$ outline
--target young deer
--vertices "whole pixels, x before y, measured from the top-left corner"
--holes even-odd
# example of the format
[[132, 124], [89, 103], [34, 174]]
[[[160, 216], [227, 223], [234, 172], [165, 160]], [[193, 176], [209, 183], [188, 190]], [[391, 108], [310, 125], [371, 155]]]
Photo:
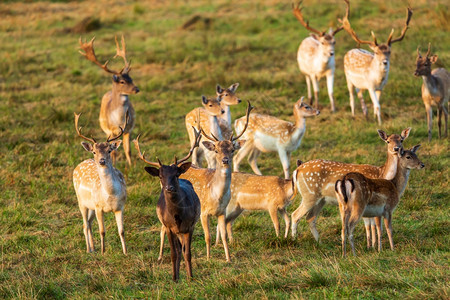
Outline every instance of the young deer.
[[[303, 102], [303, 97], [295, 103], [293, 108], [293, 112], [295, 119], [295, 124], [267, 115], [257, 114], [253, 114], [250, 118], [247, 131], [243, 137], [246, 141], [245, 145], [241, 149], [234, 158], [234, 171], [238, 172], [241, 161], [248, 155], [248, 161], [254, 173], [262, 175], [257, 165], [257, 159], [261, 152], [271, 152], [276, 151], [280, 158], [284, 171], [285, 179], [289, 179], [290, 154], [298, 148], [304, 135], [306, 128], [306, 122], [305, 118], [313, 116], [319, 115], [320, 111], [313, 108]], [[244, 118], [240, 118], [235, 121], [235, 128], [237, 132], [241, 132], [244, 125]]]
[[432, 105], [436, 105], [438, 109], [438, 116], [439, 138], [441, 138], [441, 124], [442, 112], [444, 113], [445, 127], [445, 138], [447, 135], [448, 111], [448, 104], [450, 92], [450, 73], [443, 68], [438, 68], [431, 71], [431, 65], [437, 61], [437, 55], [430, 56], [431, 52], [431, 45], [430, 43], [425, 57], [422, 57], [417, 47], [417, 56], [416, 63], [417, 67], [414, 73], [415, 76], [422, 76], [423, 81], [422, 88], [422, 97], [427, 113], [428, 135], [428, 140], [431, 141], [432, 135], [431, 131], [432, 129], [432, 118], [433, 114], [432, 109]]
[[365, 165], [345, 163], [323, 160], [319, 159], [306, 162], [297, 167], [293, 174], [294, 183], [302, 197], [301, 203], [297, 209], [291, 215], [292, 220], [291, 227], [293, 238], [297, 234], [297, 222], [305, 215], [309, 224], [310, 230], [316, 240], [319, 241], [319, 234], [316, 228], [316, 222], [318, 215], [323, 207], [326, 203], [337, 204], [334, 188], [335, 182], [349, 172], [358, 172], [370, 178], [383, 178], [389, 180], [393, 178], [397, 172], [398, 153], [402, 147], [402, 143], [409, 135], [411, 129], [408, 128], [402, 131], [401, 135], [394, 134], [388, 135], [383, 130], [378, 130], [379, 137], [387, 143], [387, 160], [385, 164], [380, 167], [369, 165]]
[[342, 27], [337, 27], [334, 31], [330, 28], [327, 34], [325, 31], [321, 32], [309, 26], [309, 22], [304, 20], [300, 6], [301, 2], [296, 6], [293, 5], [293, 12], [295, 16], [306, 29], [312, 32], [311, 36], [304, 39], [300, 45], [297, 54], [297, 59], [300, 70], [305, 76], [306, 80], [310, 105], [312, 105], [311, 82], [314, 90], [315, 108], [318, 109], [319, 80], [325, 76], [327, 81], [327, 88], [331, 106], [331, 111], [335, 112], [335, 104], [333, 94], [333, 90], [335, 66], [335, 58], [334, 54], [335, 40], [334, 36], [344, 28]]
[[346, 257], [346, 239], [349, 239], [353, 254], [355, 255], [353, 232], [361, 217], [375, 218], [375, 220], [378, 236], [378, 251], [382, 250], [381, 241], [382, 227], [380, 218], [384, 217], [385, 226], [388, 234], [391, 250], [394, 250], [394, 246], [392, 234], [392, 215], [406, 186], [409, 176], [410, 169], [420, 169], [425, 166], [417, 157], [415, 153], [421, 145], [416, 145], [410, 150], [400, 150], [399, 155], [398, 171], [396, 175], [392, 180], [380, 179], [372, 179], [367, 177], [360, 173], [352, 172], [345, 175], [342, 180], [337, 180], [335, 184], [335, 191], [339, 206], [342, 222], [342, 245], [343, 257]]
[[200, 216], [200, 202], [198, 197], [189, 181], [177, 178], [182, 174], [186, 172], [191, 166], [191, 162], [185, 162], [192, 154], [194, 148], [198, 147], [201, 136], [199, 132], [196, 132], [196, 140], [189, 153], [185, 158], [178, 160], [175, 156], [173, 165], [162, 165], [158, 158], [158, 163], [147, 161], [143, 153], [141, 153], [139, 146], [139, 135], [134, 142], [135, 146], [141, 159], [153, 167], [145, 167], [145, 170], [151, 175], [155, 177], [159, 177], [162, 189], [157, 206], [157, 214], [164, 230], [167, 234], [171, 250], [171, 257], [173, 273], [173, 280], [177, 281], [179, 277], [180, 262], [182, 253], [185, 261], [188, 277], [192, 278], [191, 253], [191, 244], [194, 228]]
[[[240, 83], [235, 83], [227, 89], [223, 89], [218, 84], [216, 88], [217, 99], [207, 99], [202, 96], [202, 102], [203, 108], [197, 108], [188, 113], [185, 118], [185, 123], [191, 144], [194, 142], [194, 133], [193, 128], [197, 128], [199, 125], [208, 134], [213, 134], [220, 139], [228, 139], [232, 136], [230, 105], [237, 105], [242, 101], [234, 94]], [[203, 158], [205, 155], [209, 168], [215, 168], [215, 160], [214, 155], [210, 154], [205, 147], [204, 148], [201, 143], [200, 147], [195, 149], [192, 160], [193, 164], [200, 166]]]
[[78, 127], [78, 121], [81, 114], [75, 114], [75, 126], [77, 134], [82, 138], [90, 142], [90, 143], [83, 142], [82, 145], [85, 150], [94, 154], [94, 159], [85, 160], [76, 167], [73, 173], [73, 181], [78, 201], [79, 206], [83, 219], [83, 231], [85, 236], [88, 253], [94, 251], [94, 246], [91, 228], [94, 212], [98, 222], [101, 240], [101, 253], [103, 254], [105, 250], [105, 231], [103, 215], [104, 212], [114, 212], [122, 247], [123, 253], [127, 254], [124, 236], [123, 221], [123, 211], [127, 196], [126, 186], [124, 178], [121, 172], [113, 167], [111, 159], [111, 152], [118, 149], [121, 143], [119, 139], [122, 135], [124, 130], [120, 127], [120, 134], [114, 137], [108, 137], [107, 141], [102, 143], [98, 143], [92, 138], [88, 138], [81, 134], [81, 127]]
[[[226, 210], [226, 224], [227, 234], [230, 242], [233, 242], [232, 231], [232, 225], [235, 219], [245, 210], [253, 211], [254, 210], [264, 210], [268, 211], [274, 226], [277, 238], [279, 235], [280, 227], [277, 214], [278, 211], [284, 219], [286, 227], [284, 237], [287, 238], [290, 223], [290, 219], [286, 209], [296, 195], [296, 191], [292, 180], [283, 179], [276, 176], [262, 176], [251, 174], [237, 172], [233, 172], [231, 182], [231, 198]], [[219, 227], [217, 227], [216, 246], [219, 242]]]
[[[206, 169], [193, 166], [185, 173], [181, 175], [181, 178], [189, 180], [193, 185], [195, 191], [199, 197], [201, 204], [201, 221], [205, 236], [207, 255], [208, 260], [210, 257], [210, 240], [209, 217], [214, 216], [218, 217], [218, 222], [221, 232], [227, 262], [231, 261], [229, 253], [228, 244], [226, 240], [226, 230], [225, 219], [226, 209], [231, 197], [230, 185], [231, 187], [231, 164], [234, 152], [240, 148], [245, 141], [237, 141], [245, 131], [245, 129], [236, 137], [231, 136], [229, 140], [220, 141], [215, 136], [211, 137], [202, 130], [202, 134], [213, 142], [205, 141], [202, 143], [208, 150], [215, 153], [216, 163], [216, 169]], [[250, 113], [253, 108], [248, 101], [247, 114], [247, 125]], [[160, 257], [162, 257], [162, 251], [164, 239], [164, 235], [161, 231], [161, 240]]]
[[379, 102], [382, 90], [387, 83], [390, 64], [391, 44], [402, 41], [406, 33], [412, 14], [411, 8], [407, 7], [407, 15], [405, 25], [400, 36], [393, 40], [393, 28], [387, 40], [386, 44], [378, 44], [375, 34], [372, 31], [373, 41], [361, 41], [351, 27], [348, 19], [350, 8], [349, 1], [345, 0], [347, 7], [347, 13], [342, 21], [343, 27], [352, 37], [358, 44], [368, 44], [374, 53], [361, 49], [353, 49], [347, 52], [344, 58], [344, 67], [350, 98], [350, 104], [353, 117], [355, 113], [353, 89], [355, 89], [360, 100], [364, 115], [367, 116], [367, 108], [363, 98], [363, 90], [368, 90], [371, 99], [374, 107], [374, 114], [377, 118], [379, 124], [381, 124], [381, 111]]
[[[106, 93], [102, 99], [99, 119], [102, 130], [109, 136], [113, 135], [120, 131], [120, 125], [124, 123], [125, 112], [129, 113], [129, 120], [123, 133], [124, 150], [128, 164], [131, 166], [130, 134], [134, 126], [135, 118], [135, 111], [129, 99], [128, 95], [132, 94], [136, 94], [140, 91], [133, 82], [129, 74], [131, 70], [130, 64], [127, 60], [126, 55], [125, 41], [122, 35], [122, 49], [120, 49], [116, 36], [116, 54], [114, 58], [118, 56], [123, 58], [125, 66], [121, 71], [110, 70], [108, 67], [109, 60], [102, 64], [97, 60], [94, 50], [94, 44], [95, 37], [88, 43], [84, 43], [79, 38], [80, 47], [85, 52], [79, 51], [86, 58], [100, 67], [108, 73], [113, 74], [112, 79], [112, 90]], [[113, 163], [115, 162], [116, 152], [112, 152]]]

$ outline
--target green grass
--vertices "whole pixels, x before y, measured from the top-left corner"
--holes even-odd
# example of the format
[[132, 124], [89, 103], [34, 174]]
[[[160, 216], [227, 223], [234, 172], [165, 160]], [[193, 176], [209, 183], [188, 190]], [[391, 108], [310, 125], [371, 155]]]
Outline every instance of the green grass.
[[[277, 239], [267, 212], [245, 214], [235, 221], [235, 243], [230, 246], [233, 263], [225, 264], [223, 247], [212, 247], [212, 260], [207, 261], [202, 229], [198, 223], [193, 240], [193, 268], [195, 281], [187, 281], [183, 264], [180, 283], [172, 284], [168, 248], [163, 263], [157, 263], [160, 225], [154, 210], [160, 189], [158, 181], [148, 175], [133, 151], [134, 166], [127, 169], [122, 150], [116, 166], [127, 175], [128, 200], [125, 212], [125, 229], [129, 255], [123, 257], [113, 215], [107, 215], [107, 254], [86, 254], [81, 217], [70, 177], [75, 166], [91, 155], [82, 149], [73, 125], [73, 111], [84, 112], [82, 120], [86, 132], [99, 138], [104, 137], [97, 123], [101, 96], [110, 89], [112, 79], [77, 53], [79, 35], [65, 31], [87, 16], [99, 17], [102, 28], [81, 36], [87, 39], [96, 36], [96, 50], [100, 59], [105, 60], [114, 54], [114, 35], [124, 34], [133, 68], [131, 75], [142, 92], [131, 97], [137, 117], [133, 136], [142, 133], [141, 143], [149, 158], [159, 157], [166, 162], [189, 151], [183, 115], [200, 104], [202, 94], [212, 97], [217, 83], [226, 86], [239, 81], [238, 95], [244, 100], [251, 100], [257, 111], [292, 121], [292, 104], [306, 92], [306, 84], [296, 65], [296, 52], [300, 41], [309, 34], [292, 15], [289, 1], [195, 1], [191, 2], [147, 1], [106, 4], [92, 1], [59, 3], [10, 1], [0, 5], [0, 112], [0, 215], [1, 249], [0, 298], [229, 298], [385, 298], [424, 299], [449, 298], [449, 139], [438, 139], [435, 118], [432, 143], [428, 143], [424, 109], [420, 93], [421, 79], [412, 76], [415, 66], [415, 49], [420, 44], [423, 50], [431, 40], [433, 51], [439, 55], [438, 66], [445, 67], [450, 60], [448, 3], [444, 1], [412, 2], [414, 13], [405, 41], [393, 45], [389, 81], [382, 94], [383, 131], [398, 133], [406, 127], [414, 128], [405, 143], [406, 148], [421, 143], [419, 155], [427, 168], [412, 172], [409, 185], [393, 218], [395, 251], [387, 250], [387, 237], [383, 236], [385, 250], [381, 253], [365, 250], [364, 226], [358, 226], [356, 234], [357, 257], [340, 258], [340, 223], [337, 207], [326, 207], [317, 221], [322, 243], [314, 242], [305, 220], [301, 220], [298, 239]], [[385, 158], [385, 146], [376, 133], [379, 127], [373, 118], [364, 121], [358, 106], [357, 117], [351, 118], [342, 61], [344, 54], [356, 45], [345, 32], [337, 34], [335, 90], [338, 112], [331, 115], [324, 79], [320, 86], [321, 116], [307, 120], [307, 131], [301, 146], [293, 155], [292, 161], [318, 158], [381, 165]], [[404, 2], [353, 1], [351, 21], [361, 38], [368, 40], [371, 28], [381, 41], [387, 37], [392, 26], [398, 34], [404, 19]], [[343, 3], [306, 1], [304, 13], [312, 26], [323, 29], [335, 23], [344, 11]], [[276, 154], [262, 154], [259, 165], [263, 173], [282, 176], [282, 168]], [[210, 27], [198, 22], [191, 30], [181, 30], [182, 24], [195, 14], [212, 20]], [[245, 104], [232, 108], [233, 118], [244, 115]], [[297, 198], [289, 208], [291, 212], [300, 204]], [[98, 248], [99, 236], [95, 225], [94, 237]], [[245, 163], [241, 170], [251, 171]]]

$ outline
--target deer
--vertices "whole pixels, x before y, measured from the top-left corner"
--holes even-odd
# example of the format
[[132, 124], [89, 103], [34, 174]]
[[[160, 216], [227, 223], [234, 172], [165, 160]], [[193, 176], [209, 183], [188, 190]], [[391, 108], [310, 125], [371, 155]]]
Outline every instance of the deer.
[[155, 162], [148, 161], [145, 157], [145, 152], [141, 153], [139, 145], [139, 135], [133, 142], [141, 160], [150, 165], [144, 169], [152, 176], [159, 177], [161, 186], [161, 191], [156, 210], [159, 219], [168, 237], [171, 251], [171, 258], [173, 273], [173, 280], [178, 282], [181, 257], [182, 253], [185, 261], [188, 278], [192, 278], [191, 252], [191, 243], [195, 225], [198, 221], [200, 216], [200, 201], [191, 183], [187, 180], [179, 179], [179, 176], [187, 171], [191, 166], [191, 162], [186, 162], [191, 156], [195, 147], [198, 147], [201, 137], [200, 132], [195, 132], [195, 141], [187, 156], [179, 160], [175, 155], [173, 164], [167, 165], [163, 165], [159, 159]]
[[349, 172], [358, 172], [369, 178], [383, 178], [389, 180], [393, 179], [397, 173], [398, 155], [400, 149], [403, 149], [402, 143], [409, 135], [411, 128], [407, 128], [402, 131], [400, 135], [396, 134], [387, 135], [383, 130], [378, 130], [378, 135], [387, 145], [387, 159], [384, 165], [380, 167], [366, 164], [355, 164], [338, 162], [319, 159], [313, 160], [300, 164], [293, 173], [294, 184], [301, 195], [302, 199], [300, 205], [291, 215], [291, 233], [294, 238], [297, 233], [297, 226], [299, 219], [305, 215], [308, 222], [312, 234], [316, 241], [319, 241], [319, 234], [316, 228], [316, 221], [319, 214], [325, 204], [338, 204], [334, 190], [335, 182]]
[[[277, 214], [279, 211], [286, 224], [284, 237], [287, 238], [290, 225], [290, 219], [286, 209], [291, 203], [297, 194], [292, 179], [285, 179], [275, 176], [262, 176], [251, 174], [237, 172], [233, 172], [231, 180], [231, 197], [226, 210], [226, 228], [229, 241], [233, 243], [232, 226], [235, 219], [244, 211], [264, 210], [268, 211], [275, 229], [276, 236], [279, 237], [280, 227]], [[219, 243], [219, 228], [217, 226], [216, 245]]]
[[[199, 197], [201, 205], [201, 213], [200, 217], [202, 226], [205, 236], [207, 255], [207, 259], [210, 260], [210, 237], [209, 218], [213, 216], [217, 217], [224, 248], [225, 256], [227, 263], [231, 262], [228, 244], [226, 238], [226, 225], [225, 221], [226, 213], [226, 209], [231, 197], [231, 163], [234, 152], [240, 148], [245, 142], [245, 140], [239, 140], [245, 131], [245, 130], [236, 136], [232, 136], [227, 140], [220, 140], [213, 135], [210, 136], [200, 127], [203, 136], [211, 141], [202, 141], [205, 147], [216, 154], [216, 169], [211, 169], [201, 168], [194, 165], [185, 173], [179, 177], [185, 179], [191, 182], [195, 191]], [[164, 237], [165, 233], [162, 227], [161, 234], [160, 252], [158, 260], [161, 260], [163, 255]], [[247, 113], [247, 125], [250, 113], [253, 108], [248, 100]]]
[[[83, 42], [80, 37], [79, 41], [80, 47], [83, 51], [78, 51], [81, 55], [101, 68], [108, 73], [112, 74], [112, 90], [106, 93], [102, 98], [99, 118], [100, 126], [107, 136], [116, 134], [119, 130], [120, 125], [124, 123], [125, 112], [129, 113], [129, 120], [123, 134], [123, 143], [126, 159], [129, 166], [131, 165], [130, 135], [135, 123], [135, 111], [129, 99], [129, 95], [135, 94], [139, 93], [139, 88], [134, 84], [132, 79], [129, 74], [131, 70], [130, 63], [126, 57], [126, 43], [122, 34], [121, 45], [120, 49], [117, 37], [115, 38], [116, 46], [116, 54], [113, 58], [120, 57], [124, 60], [124, 67], [119, 71], [110, 69], [108, 66], [109, 60], [102, 64], [98, 61], [94, 49], [94, 36], [89, 43]], [[116, 159], [116, 152], [112, 152], [113, 164]]]
[[343, 257], [346, 257], [346, 240], [349, 240], [353, 254], [356, 255], [354, 245], [353, 232], [361, 217], [374, 218], [378, 235], [378, 252], [382, 250], [381, 240], [382, 228], [381, 220], [383, 217], [388, 236], [391, 250], [394, 251], [394, 245], [392, 231], [392, 216], [394, 211], [398, 205], [401, 195], [406, 187], [409, 176], [410, 169], [421, 169], [425, 167], [415, 154], [420, 145], [416, 145], [410, 150], [400, 150], [397, 174], [392, 180], [380, 179], [372, 179], [367, 177], [360, 173], [354, 172], [347, 173], [342, 179], [337, 180], [335, 184], [335, 191], [339, 206], [340, 213], [342, 221], [342, 228], [341, 232]]
[[311, 106], [312, 104], [311, 82], [314, 90], [315, 108], [318, 109], [319, 80], [326, 76], [328, 94], [330, 101], [332, 112], [335, 112], [335, 103], [333, 94], [333, 90], [335, 67], [335, 35], [343, 29], [343, 26], [339, 27], [334, 30], [330, 28], [328, 32], [315, 29], [310, 26], [308, 21], [305, 21], [300, 6], [302, 2], [301, 0], [297, 6], [292, 5], [293, 13], [298, 20], [307, 30], [311, 32], [311, 35], [303, 40], [298, 48], [297, 59], [300, 71], [305, 75], [308, 93], [308, 99]]
[[431, 55], [431, 44], [429, 44], [427, 53], [423, 58], [419, 51], [419, 47], [417, 48], [416, 69], [414, 73], [415, 76], [422, 76], [423, 81], [422, 88], [422, 97], [425, 107], [427, 115], [428, 135], [428, 141], [431, 142], [432, 134], [432, 115], [433, 117], [432, 105], [436, 105], [438, 110], [438, 125], [439, 129], [438, 133], [438, 137], [441, 138], [441, 123], [442, 113], [444, 113], [445, 127], [444, 126], [445, 133], [444, 137], [447, 137], [448, 110], [448, 104], [450, 92], [450, 74], [445, 68], [438, 68], [431, 71], [431, 65], [437, 61], [438, 55]]
[[81, 114], [74, 113], [75, 117], [75, 128], [78, 136], [87, 141], [81, 143], [84, 149], [94, 155], [94, 159], [87, 159], [77, 165], [73, 172], [73, 183], [83, 220], [83, 231], [86, 239], [87, 253], [94, 252], [94, 244], [92, 234], [92, 221], [95, 216], [99, 225], [99, 229], [101, 241], [101, 253], [104, 254], [105, 250], [105, 231], [103, 213], [114, 212], [123, 253], [127, 255], [123, 224], [123, 212], [127, 197], [126, 183], [121, 172], [112, 165], [111, 153], [119, 148], [121, 141], [119, 139], [123, 134], [128, 118], [125, 118], [126, 122], [124, 127], [119, 127], [120, 133], [115, 136], [111, 136], [107, 138], [106, 142], [97, 143], [95, 139], [84, 136], [81, 132], [82, 127], [77, 126]]
[[353, 89], [355, 89], [360, 100], [363, 113], [366, 118], [368, 111], [363, 96], [363, 91], [368, 90], [374, 109], [374, 114], [376, 117], [379, 125], [381, 125], [381, 112], [380, 101], [381, 93], [388, 80], [390, 65], [391, 46], [395, 43], [402, 41], [405, 36], [410, 21], [413, 13], [412, 9], [408, 6], [407, 11], [406, 21], [400, 36], [397, 38], [393, 38], [394, 30], [393, 28], [385, 44], [379, 44], [373, 30], [372, 33], [373, 41], [361, 40], [352, 28], [348, 19], [350, 10], [349, 0], [345, 0], [347, 8], [345, 17], [341, 20], [343, 27], [358, 44], [367, 44], [374, 53], [361, 49], [353, 49], [347, 52], [344, 57], [344, 68], [349, 94], [352, 116], [355, 117], [355, 109]]
[[[196, 108], [188, 113], [185, 118], [185, 123], [191, 144], [193, 144], [195, 135], [193, 129], [200, 125], [207, 134], [212, 134], [221, 139], [229, 139], [232, 134], [231, 121], [230, 105], [236, 105], [241, 103], [241, 99], [236, 96], [236, 91], [240, 83], [235, 83], [228, 88], [226, 90], [219, 85], [216, 86], [216, 91], [217, 99], [208, 99], [202, 95], [202, 103], [203, 107]], [[194, 152], [192, 162], [196, 165], [201, 166], [202, 159], [205, 157], [209, 168], [215, 168], [215, 157], [201, 144]]]
[[[248, 156], [248, 161], [254, 173], [262, 176], [257, 164], [257, 159], [262, 152], [277, 152], [281, 161], [283, 168], [285, 179], [289, 179], [290, 159], [290, 154], [299, 147], [306, 130], [306, 118], [319, 115], [320, 111], [303, 102], [304, 97], [302, 97], [293, 105], [293, 111], [295, 123], [288, 122], [269, 115], [259, 114], [253, 114], [248, 125], [248, 129], [243, 138], [247, 141], [236, 155], [233, 162], [234, 166], [234, 172], [239, 172], [239, 166], [244, 157]], [[235, 121], [235, 128], [237, 132], [241, 132], [244, 127], [244, 118], [240, 118]]]

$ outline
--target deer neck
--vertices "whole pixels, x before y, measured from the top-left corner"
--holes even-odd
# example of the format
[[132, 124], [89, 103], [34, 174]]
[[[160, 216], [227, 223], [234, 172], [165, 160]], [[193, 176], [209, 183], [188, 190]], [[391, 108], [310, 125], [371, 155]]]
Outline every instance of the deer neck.
[[295, 129], [300, 131], [304, 132], [304, 131], [306, 127], [306, 120], [304, 116], [302, 115], [294, 108], [295, 125]]
[[117, 195], [121, 193], [123, 188], [115, 169], [112, 165], [113, 164], [109, 164], [106, 168], [101, 167], [97, 167], [100, 180], [101, 186], [104, 192], [105, 192], [109, 195]]
[[111, 97], [112, 95], [112, 97], [111, 101], [114, 106], [117, 105], [117, 106], [126, 104], [129, 102], [129, 98], [127, 94], [121, 94], [116, 85], [113, 85], [112, 92]]
[[220, 116], [219, 118], [222, 119], [227, 122], [228, 125], [231, 125], [231, 114], [230, 109], [228, 105], [223, 105], [223, 110], [224, 108], [225, 113]]
[[212, 134], [220, 140], [223, 140], [222, 134], [220, 128], [220, 127], [217, 116], [211, 116], [210, 114], [209, 118], [210, 124], [210, 130], [211, 134]]
[[392, 154], [388, 152], [387, 159], [386, 163], [381, 167], [381, 171], [380, 178], [386, 179], [387, 180], [391, 180], [395, 177], [397, 173], [398, 163], [399, 160], [397, 154]]
[[178, 191], [174, 192], [170, 192], [163, 188], [164, 200], [165, 198], [166, 205], [170, 212], [174, 212], [179, 210], [184, 207], [181, 205], [182, 201], [184, 195], [181, 195], [181, 190], [179, 185], [178, 183], [176, 189]]
[[231, 177], [232, 172], [231, 169], [231, 165], [228, 165], [228, 167], [224, 167], [221, 162], [217, 162], [217, 167], [211, 182], [210, 185], [211, 196], [215, 199], [220, 200], [228, 195], [228, 199], [230, 195]]
[[396, 176], [392, 179], [392, 182], [395, 186], [399, 195], [399, 199], [402, 196], [406, 188], [410, 173], [410, 169], [406, 168], [400, 166], [400, 161], [398, 164], [397, 172]]
[[435, 94], [437, 91], [437, 81], [435, 77], [431, 73], [427, 75], [423, 75], [422, 77], [424, 85], [424, 86], [428, 91], [429, 94]]

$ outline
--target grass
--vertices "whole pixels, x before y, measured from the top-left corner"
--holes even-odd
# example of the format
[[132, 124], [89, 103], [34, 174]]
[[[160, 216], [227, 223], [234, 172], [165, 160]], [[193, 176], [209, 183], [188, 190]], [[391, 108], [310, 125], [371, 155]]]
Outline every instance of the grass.
[[[175, 155], [184, 155], [189, 148], [183, 115], [200, 104], [202, 94], [213, 96], [216, 83], [226, 86], [239, 81], [238, 95], [244, 100], [251, 100], [257, 111], [292, 121], [292, 104], [306, 92], [305, 80], [297, 68], [296, 51], [301, 40], [308, 35], [292, 15], [289, 1], [211, 1], [175, 2], [147, 1], [119, 3], [56, 1], [49, 2], [9, 1], [0, 5], [0, 100], [0, 211], [1, 253], [0, 298], [250, 298], [449, 298], [449, 139], [438, 139], [435, 120], [432, 143], [428, 143], [424, 109], [420, 94], [421, 79], [413, 76], [416, 46], [433, 42], [433, 51], [439, 55], [438, 66], [443, 67], [450, 60], [448, 3], [444, 1], [413, 1], [414, 14], [405, 40], [393, 45], [389, 81], [382, 94], [383, 131], [398, 133], [406, 127], [414, 128], [405, 143], [406, 148], [421, 143], [419, 155], [427, 168], [412, 172], [408, 187], [395, 214], [393, 223], [396, 248], [394, 252], [387, 250], [387, 237], [383, 236], [385, 252], [366, 251], [362, 225], [356, 232], [357, 257], [340, 258], [340, 223], [336, 207], [326, 207], [317, 221], [322, 243], [315, 243], [304, 219], [300, 223], [300, 236], [295, 239], [276, 239], [268, 213], [246, 213], [235, 221], [235, 243], [230, 246], [233, 263], [225, 264], [223, 247], [213, 247], [211, 260], [207, 261], [202, 229], [198, 223], [193, 240], [193, 266], [195, 281], [187, 281], [183, 268], [181, 283], [172, 284], [168, 249], [163, 263], [158, 263], [159, 229], [155, 208], [160, 189], [158, 182], [146, 174], [133, 151], [133, 168], [127, 168], [121, 151], [117, 167], [127, 175], [128, 200], [125, 212], [125, 229], [129, 255], [122, 256], [113, 215], [106, 215], [107, 254], [86, 254], [81, 219], [71, 179], [74, 166], [91, 156], [83, 150], [73, 128], [73, 111], [82, 112], [86, 132], [100, 138], [104, 136], [98, 125], [100, 98], [111, 87], [111, 78], [77, 53], [79, 35], [66, 30], [89, 15], [99, 18], [101, 29], [80, 35], [84, 38], [97, 37], [96, 49], [101, 61], [111, 57], [114, 50], [114, 35], [124, 34], [133, 68], [131, 75], [142, 92], [131, 97], [137, 116], [134, 134], [142, 133], [141, 143], [151, 158], [157, 156], [167, 162]], [[378, 126], [373, 118], [365, 122], [360, 113], [352, 120], [343, 70], [343, 55], [356, 45], [343, 31], [337, 35], [335, 91], [338, 113], [331, 114], [323, 79], [320, 93], [321, 115], [307, 121], [307, 132], [300, 148], [294, 153], [292, 161], [318, 158], [381, 165], [385, 158], [385, 147], [376, 134]], [[351, 22], [362, 39], [369, 39], [369, 27], [383, 42], [392, 26], [399, 32], [404, 19], [404, 2], [354, 1]], [[315, 28], [333, 26], [344, 11], [343, 3], [306, 1], [304, 13]], [[275, 154], [262, 154], [259, 165], [263, 173], [282, 176], [281, 164]], [[182, 24], [194, 15], [210, 19], [211, 23], [200, 22], [187, 30], [181, 29]], [[244, 105], [232, 108], [233, 118], [244, 114]], [[291, 212], [300, 204], [297, 198], [290, 207]], [[94, 237], [98, 249], [99, 237], [95, 226]], [[251, 171], [245, 163], [241, 170]], [[121, 67], [114, 60], [112, 67]]]

